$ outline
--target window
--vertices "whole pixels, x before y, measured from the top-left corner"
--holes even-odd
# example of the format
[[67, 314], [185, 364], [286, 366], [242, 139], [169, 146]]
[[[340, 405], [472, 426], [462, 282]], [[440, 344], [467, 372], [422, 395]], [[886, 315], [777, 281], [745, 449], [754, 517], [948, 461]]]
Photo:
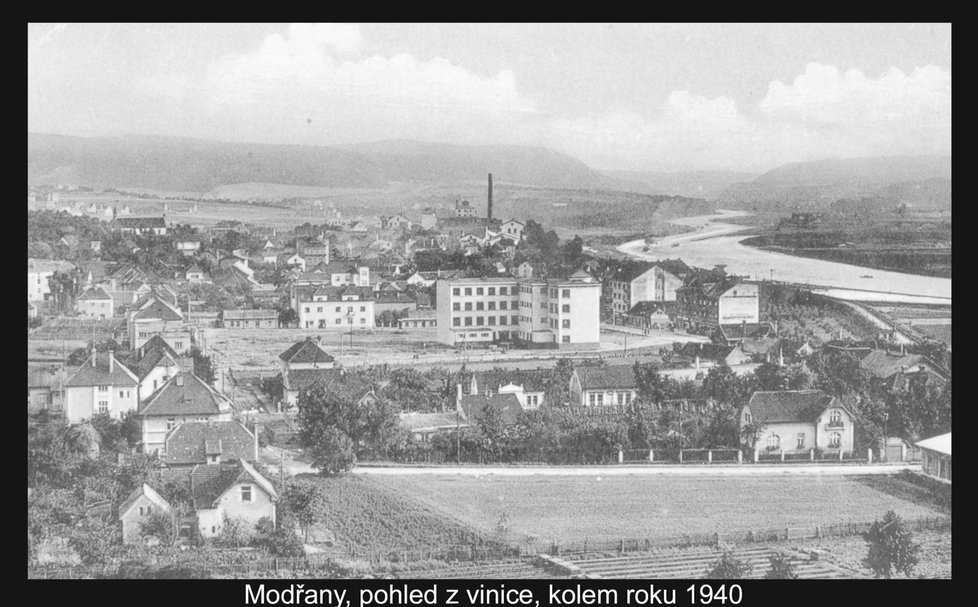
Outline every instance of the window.
[[596, 395], [592, 393], [588, 395], [588, 403], [590, 406], [594, 406], [596, 402]]
[[460, 326], [461, 322], [461, 319], [458, 317], [456, 317], [452, 319], [453, 321], [453, 326]]
[[174, 349], [178, 351], [184, 350], [183, 349], [183, 342], [181, 341], [176, 341], [174, 344]]
[[476, 326], [480, 326], [484, 325], [484, 317], [480, 316], [476, 318]]
[[108, 401], [99, 401], [98, 404], [98, 412], [101, 413], [107, 413], [109, 409], [109, 405]]
[[507, 301], [500, 301], [499, 304], [499, 309], [502, 310], [506, 310], [507, 308]]
[[744, 423], [747, 424], [751, 424], [752, 422], [752, 416], [750, 412], [749, 411], [745, 411], [744, 416]]
[[491, 296], [494, 296], [495, 294], [495, 287], [489, 287], [487, 290], [487, 294]]
[[494, 316], [490, 316], [486, 319], [488, 320], [488, 325], [492, 326], [496, 324], [496, 317]]
[[540, 308], [543, 309], [547, 309], [548, 307], [546, 302], [541, 301], [540, 304]]
[[505, 316], [500, 316], [499, 319], [499, 324], [502, 325], [507, 325], [508, 318]]
[[603, 406], [604, 395], [603, 393], [599, 393], [597, 394], [596, 395], [596, 404], [599, 406]]
[[305, 313], [309, 313], [311, 310], [312, 309], [308, 306], [304, 306], [304, 311]]
[[350, 313], [351, 313], [354, 311], [354, 307], [352, 306], [348, 306], [347, 308], [347, 312]]
[[780, 448], [780, 437], [776, 434], [770, 434], [767, 440], [768, 449], [774, 450]]
[[484, 303], [480, 301], [476, 303], [476, 310], [479, 311], [483, 310], [484, 308]]
[[323, 308], [324, 307], [321, 306], [317, 307], [317, 312], [321, 313], [322, 311], [323, 313]]
[[518, 324], [518, 317], [517, 315], [513, 315], [511, 318], [511, 324]]
[[570, 337], [571, 336], [566, 335], [562, 336], [562, 343], [570, 343]]
[[364, 312], [366, 311], [366, 307], [365, 306], [361, 306], [360, 308], [360, 312]]
[[570, 296], [570, 290], [568, 289], [564, 289], [563, 288], [562, 297], [567, 298], [571, 297]]
[[562, 312], [565, 313], [569, 313], [570, 311], [570, 305], [568, 304], [563, 304], [562, 307]]
[[101, 392], [105, 392], [109, 390], [109, 386], [107, 385], [99, 385], [98, 387], [98, 391]]
[[455, 296], [459, 296], [460, 294], [460, 288], [456, 288], [458, 287], [452, 289], [452, 294]]
[[842, 423], [841, 415], [841, 411], [837, 410], [832, 410], [830, 413], [830, 425], [838, 425]]
[[487, 305], [487, 309], [491, 311], [496, 309], [496, 302], [494, 301], [490, 301]]
[[335, 324], [341, 324], [341, 320], [340, 318], [336, 318], [335, 320]]
[[805, 434], [800, 432], [797, 436], [797, 449], [804, 449], [805, 447]]
[[626, 404], [630, 403], [632, 398], [632, 394], [630, 392], [626, 392], [625, 394], [624, 392], [624, 404]]
[[336, 306], [335, 308], [335, 312], [337, 313], [341, 313], [341, 308], [340, 306]]
[[472, 324], [472, 317], [465, 317], [465, 323], [464, 321], [465, 326], [471, 326]]
[[252, 487], [249, 485], [241, 485], [241, 502], [252, 502]]
[[465, 288], [464, 290], [464, 294], [467, 296], [471, 296], [472, 294], [472, 288]]
[[484, 289], [480, 287], [478, 288], [476, 288], [476, 295], [482, 296], [483, 294], [484, 296]]
[[466, 302], [464, 305], [464, 310], [467, 311], [471, 311], [472, 309], [472, 303], [470, 302]]
[[119, 398], [124, 398], [124, 391], [119, 390]]
[[544, 287], [540, 287], [540, 289], [539, 291], [541, 295], [546, 295], [547, 293], [547, 289], [544, 285]]
[[834, 432], [830, 435], [829, 448], [841, 448], [841, 433]]
[[166, 422], [166, 427], [167, 431], [172, 430], [176, 425], [176, 419], [174, 418], [168, 418]]
[[460, 311], [461, 309], [461, 305], [459, 302], [455, 302], [454, 304], [453, 302], [453, 311]]
[[365, 318], [360, 318], [360, 324], [365, 324]]
[[562, 320], [562, 328], [570, 328], [570, 321], [569, 319], [566, 319]]

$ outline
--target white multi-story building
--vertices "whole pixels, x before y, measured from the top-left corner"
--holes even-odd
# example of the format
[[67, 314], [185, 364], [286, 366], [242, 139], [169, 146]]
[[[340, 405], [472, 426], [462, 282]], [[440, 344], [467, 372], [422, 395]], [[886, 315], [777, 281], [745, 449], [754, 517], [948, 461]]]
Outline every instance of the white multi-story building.
[[47, 299], [50, 294], [49, 279], [56, 271], [70, 271], [75, 268], [72, 264], [62, 261], [43, 259], [32, 259], [28, 258], [28, 301], [41, 301]]
[[356, 286], [349, 285], [341, 287], [325, 286], [315, 291], [309, 300], [299, 300], [297, 307], [300, 328], [321, 329], [325, 330], [370, 329], [375, 328], [374, 301], [374, 291], [368, 286]]
[[471, 343], [490, 343], [498, 341], [519, 341], [536, 344], [552, 344], [556, 347], [595, 348], [599, 341], [599, 316], [601, 285], [585, 272], [578, 272], [566, 280], [505, 277], [493, 278], [455, 278], [437, 281], [437, 334], [439, 342], [456, 346]]
[[93, 347], [91, 356], [65, 384], [65, 411], [66, 419], [69, 424], [79, 423], [97, 414], [107, 414], [116, 419], [121, 418], [126, 412], [136, 410], [138, 403], [138, 388], [139, 382], [137, 376], [116, 359], [111, 351], [100, 356]]

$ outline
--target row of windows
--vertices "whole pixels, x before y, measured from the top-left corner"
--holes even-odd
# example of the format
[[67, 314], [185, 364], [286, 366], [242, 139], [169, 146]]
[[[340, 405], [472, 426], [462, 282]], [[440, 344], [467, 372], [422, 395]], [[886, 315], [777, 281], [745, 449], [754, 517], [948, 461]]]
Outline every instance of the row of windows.
[[[495, 310], [497, 302], [493, 301], [485, 302], [479, 301], [474, 303], [476, 311], [481, 311], [485, 309], [490, 310]], [[453, 302], [453, 311], [473, 311], [473, 302], [465, 302], [464, 305], [458, 302]], [[509, 305], [507, 300], [498, 301], [500, 311], [508, 309]], [[514, 303], [513, 309], [515, 309], [515, 300]]]
[[[304, 313], [311, 313], [311, 306], [304, 306]], [[334, 311], [337, 313], [342, 313], [342, 306], [336, 306]], [[317, 312], [321, 314], [324, 310], [323, 306], [317, 306]], [[347, 306], [347, 312], [354, 312], [354, 306]], [[360, 306], [359, 312], [366, 312], [366, 306]]]
[[[624, 405], [630, 403], [632, 399], [632, 392], [616, 392], [610, 394], [609, 400], [609, 404], [613, 404]], [[602, 406], [605, 404], [604, 399], [605, 393], [590, 393], [588, 396], [588, 404], [591, 406]]]
[[[320, 328], [327, 328], [327, 323], [325, 319], [320, 319], [318, 326]], [[313, 328], [316, 322], [312, 320], [307, 320], [305, 326], [307, 328]], [[336, 318], [334, 321], [334, 325], [342, 325], [342, 318]], [[366, 324], [366, 318], [359, 318], [359, 324], [364, 325]], [[352, 318], [349, 318], [350, 322], [347, 324], [352, 324]]]
[[[496, 295], [497, 287], [475, 287], [475, 295], [481, 296], [483, 295], [487, 295], [491, 296]], [[510, 294], [509, 287], [505, 286], [500, 286], [498, 289], [498, 295], [506, 295]], [[463, 288], [457, 287], [453, 287], [453, 296], [461, 296]], [[464, 287], [464, 295], [469, 296], [473, 295], [473, 288], [469, 287]], [[515, 288], [514, 286], [512, 294], [515, 294]]]
[[[564, 304], [561, 306], [559, 306], [559, 311], [563, 313], [570, 313], [570, 304]], [[558, 313], [558, 304], [550, 304], [549, 309], [550, 313]]]
[[[830, 434], [829, 439], [828, 448], [841, 448], [842, 433], [835, 432]], [[780, 449], [781, 443], [781, 437], [775, 433], [768, 436], [767, 445], [769, 449]], [[806, 433], [798, 433], [796, 439], [796, 449], [804, 449], [806, 444]]]
[[[483, 325], [493, 326], [497, 324], [497, 316], [491, 316], [485, 317], [481, 316], [475, 317], [468, 316], [463, 318], [459, 317], [453, 317], [452, 322], [453, 326], [485, 326]], [[498, 316], [498, 325], [518, 324], [518, 316]]]
[[[570, 329], [570, 319], [564, 319], [561, 323], [561, 327], [565, 329]], [[557, 319], [550, 319], [549, 324], [550, 328], [555, 329], [557, 328]]]
[[[528, 316], [520, 316], [519, 319], [520, 322], [532, 323], [533, 322], [533, 318]], [[547, 322], [547, 318], [545, 317], [541, 317], [538, 321], [542, 324]]]

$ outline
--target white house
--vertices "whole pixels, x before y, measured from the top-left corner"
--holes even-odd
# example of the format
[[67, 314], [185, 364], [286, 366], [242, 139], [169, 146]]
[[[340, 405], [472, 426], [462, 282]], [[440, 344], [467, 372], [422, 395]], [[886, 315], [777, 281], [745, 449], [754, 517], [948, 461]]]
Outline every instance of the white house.
[[91, 357], [65, 382], [65, 411], [66, 419], [69, 424], [79, 423], [97, 414], [105, 413], [119, 420], [126, 412], [137, 410], [138, 379], [132, 372], [116, 359], [111, 351], [101, 355], [93, 348]]
[[191, 493], [201, 535], [206, 538], [214, 537], [221, 532], [225, 517], [242, 520], [250, 531], [263, 518], [268, 518], [275, 524], [278, 495], [272, 484], [245, 460], [239, 459], [233, 464], [197, 465], [191, 473]]
[[167, 433], [184, 422], [231, 421], [235, 410], [228, 398], [191, 373], [181, 372], [168, 380], [141, 405], [138, 412], [141, 422], [143, 452], [148, 453], [165, 451]]
[[152, 515], [159, 513], [170, 515], [174, 514], [171, 505], [155, 490], [148, 484], [144, 483], [133, 491], [119, 507], [118, 512], [118, 517], [122, 527], [122, 540], [124, 544], [142, 543], [141, 525], [149, 520]]
[[755, 447], [758, 451], [779, 452], [809, 452], [814, 449], [824, 452], [852, 452], [854, 433], [854, 418], [851, 412], [837, 399], [819, 390], [801, 390], [797, 391], [777, 391], [755, 392], [748, 403], [740, 410], [739, 423], [741, 430], [751, 424], [760, 424]]

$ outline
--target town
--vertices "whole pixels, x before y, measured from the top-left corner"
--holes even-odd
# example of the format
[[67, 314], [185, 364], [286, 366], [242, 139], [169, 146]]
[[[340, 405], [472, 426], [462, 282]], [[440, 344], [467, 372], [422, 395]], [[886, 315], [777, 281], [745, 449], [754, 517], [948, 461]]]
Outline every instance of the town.
[[[127, 208], [61, 203], [69, 192], [35, 190], [29, 198], [30, 248], [49, 257], [28, 259], [30, 517], [48, 521], [53, 507], [105, 534], [118, 524], [122, 545], [85, 556], [69, 546], [88, 540], [37, 527], [31, 549], [53, 562], [57, 544], [79, 564], [104, 563], [125, 546], [256, 545], [284, 555], [304, 555], [303, 543], [281, 520], [294, 520], [304, 534], [317, 525], [313, 486], [281, 484], [286, 473], [319, 472], [336, 477], [356, 466], [390, 464], [459, 465], [535, 462], [562, 465], [762, 465], [768, 463], [887, 463], [923, 461], [922, 479], [950, 480], [950, 347], [895, 321], [882, 325], [871, 307], [817, 294], [801, 285], [733, 275], [722, 266], [696, 269], [677, 259], [646, 261], [587, 254], [580, 237], [564, 241], [536, 221], [493, 218], [491, 173], [483, 212], [467, 200], [455, 201], [441, 216], [426, 208], [416, 220], [399, 215], [300, 226], [287, 233], [236, 223], [203, 229], [175, 221], [165, 201], [159, 215], [135, 215]], [[332, 530], [323, 530], [329, 554], [358, 547]], [[506, 541], [476, 539], [487, 554], [505, 550]], [[81, 498], [64, 494], [82, 477], [87, 488]], [[534, 550], [520, 539], [516, 554]]]
[[[27, 362], [28, 367], [28, 579], [246, 579], [245, 602], [347, 601], [358, 588], [335, 580], [390, 579], [359, 588], [362, 601], [438, 602], [410, 580], [436, 580], [450, 602], [614, 602], [615, 592], [587, 580], [640, 579], [628, 601], [675, 602], [673, 583], [695, 603], [758, 601], [753, 579], [951, 579], [952, 283], [951, 37], [949, 23], [228, 23], [28, 23]], [[549, 595], [518, 583], [552, 578]], [[330, 592], [302, 585], [324, 579]]]

